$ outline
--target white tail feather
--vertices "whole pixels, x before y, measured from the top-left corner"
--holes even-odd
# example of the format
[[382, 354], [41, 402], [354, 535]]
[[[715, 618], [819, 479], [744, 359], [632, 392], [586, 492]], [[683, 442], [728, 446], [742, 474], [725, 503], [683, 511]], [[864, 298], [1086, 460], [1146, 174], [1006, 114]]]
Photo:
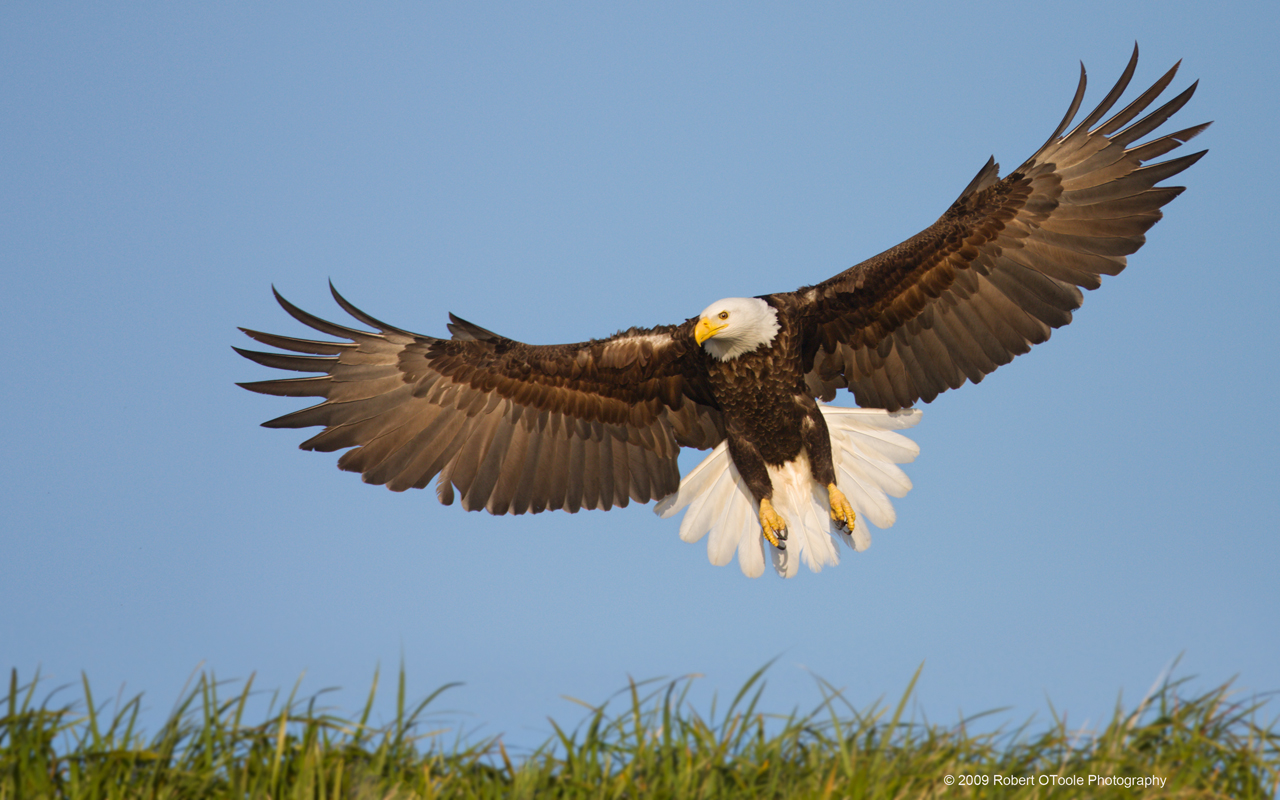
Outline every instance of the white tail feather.
[[[890, 413], [882, 410], [846, 408], [819, 404], [830, 433], [838, 485], [859, 517], [852, 536], [841, 531], [831, 521], [827, 490], [812, 479], [807, 453], [781, 468], [769, 467], [774, 507], [788, 524], [787, 550], [770, 549], [774, 568], [786, 578], [795, 575], [802, 560], [814, 573], [839, 562], [835, 539], [857, 551], [865, 550], [871, 542], [867, 521], [882, 529], [893, 525], [897, 517], [888, 496], [903, 497], [913, 485], [897, 464], [913, 461], [920, 449], [913, 441], [895, 431], [915, 426], [922, 414], [915, 409]], [[764, 546], [758, 519], [758, 506], [730, 457], [724, 441], [682, 480], [678, 491], [659, 501], [654, 511], [665, 519], [686, 508], [680, 529], [680, 539], [694, 543], [708, 534], [708, 559], [718, 567], [730, 563], [736, 550], [740, 567], [747, 577], [758, 577], [764, 570]]]

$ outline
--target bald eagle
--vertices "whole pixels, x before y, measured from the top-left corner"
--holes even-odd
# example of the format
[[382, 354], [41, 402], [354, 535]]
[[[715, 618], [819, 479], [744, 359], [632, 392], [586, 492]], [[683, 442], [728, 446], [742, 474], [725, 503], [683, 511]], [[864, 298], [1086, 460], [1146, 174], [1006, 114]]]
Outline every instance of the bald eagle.
[[[284, 310], [307, 326], [339, 340], [305, 340], [244, 329], [248, 337], [289, 353], [236, 350], [261, 365], [315, 375], [239, 384], [264, 394], [324, 398], [321, 403], [263, 423], [270, 428], [323, 427], [300, 447], [327, 452], [346, 449], [337, 466], [396, 491], [425, 487], [435, 478], [439, 501], [500, 515], [609, 508], [654, 500], [663, 517], [685, 510], [680, 537], [693, 542], [707, 534], [710, 561], [726, 565], [736, 552], [744, 574], [761, 575], [767, 553], [781, 575], [794, 575], [802, 559], [813, 571], [837, 562], [836, 541], [863, 550], [871, 541], [858, 514], [883, 528], [895, 521], [888, 495], [902, 497], [912, 486], [897, 464], [912, 460], [919, 449], [899, 431], [920, 419], [912, 405], [982, 378], [1069, 322], [1086, 289], [1098, 288], [1101, 275], [1117, 275], [1181, 187], [1156, 185], [1194, 164], [1205, 151], [1150, 164], [1206, 129], [1208, 122], [1134, 144], [1158, 128], [1193, 96], [1195, 84], [1155, 110], [1146, 111], [1174, 78], [1177, 64], [1131, 103], [1104, 122], [1137, 68], [1137, 47], [1122, 76], [1098, 107], [1068, 132], [1086, 90], [1084, 67], [1068, 112], [1043, 147], [1004, 179], [990, 159], [942, 216], [922, 233], [821, 283], [791, 292], [719, 300], [682, 324], [627, 330], [603, 339], [547, 347], [524, 344], [450, 315], [449, 340], [413, 333], [377, 320], [332, 291], [337, 304], [369, 330], [345, 327], [311, 315], [275, 294]], [[713, 451], [681, 481], [676, 458], [683, 446]], [[851, 391], [859, 409], [825, 406], [841, 388]]]

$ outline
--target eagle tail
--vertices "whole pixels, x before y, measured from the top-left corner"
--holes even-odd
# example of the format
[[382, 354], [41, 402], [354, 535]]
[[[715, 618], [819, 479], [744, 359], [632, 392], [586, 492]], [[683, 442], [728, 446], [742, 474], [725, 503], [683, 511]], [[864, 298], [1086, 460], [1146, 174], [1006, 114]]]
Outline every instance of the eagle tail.
[[[827, 489], [813, 482], [806, 454], [782, 468], [770, 468], [775, 507], [789, 525], [786, 551], [772, 550], [773, 567], [786, 578], [795, 575], [802, 560], [815, 573], [825, 565], [838, 563], [836, 539], [858, 552], [870, 546], [868, 522], [879, 528], [891, 527], [897, 517], [888, 496], [902, 497], [911, 489], [911, 481], [896, 464], [911, 462], [919, 452], [918, 445], [896, 431], [916, 425], [922, 415], [918, 410], [892, 411], [821, 406], [822, 411], [830, 433], [838, 484], [859, 516], [852, 536], [836, 528], [830, 519]], [[765, 549], [758, 522], [758, 507], [728, 454], [727, 445], [723, 442], [682, 480], [678, 491], [659, 502], [654, 511], [666, 519], [685, 509], [679, 537], [693, 543], [708, 535], [708, 558], [716, 566], [728, 565], [736, 551], [742, 573], [755, 578], [764, 572]]]

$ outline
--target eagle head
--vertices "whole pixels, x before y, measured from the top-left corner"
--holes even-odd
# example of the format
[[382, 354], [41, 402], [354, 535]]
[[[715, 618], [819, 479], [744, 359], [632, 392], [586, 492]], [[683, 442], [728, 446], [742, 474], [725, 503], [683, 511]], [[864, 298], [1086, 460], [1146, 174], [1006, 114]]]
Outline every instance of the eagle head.
[[729, 360], [771, 343], [779, 330], [778, 311], [759, 298], [726, 298], [713, 303], [702, 312], [694, 331], [695, 340], [714, 357], [722, 361]]

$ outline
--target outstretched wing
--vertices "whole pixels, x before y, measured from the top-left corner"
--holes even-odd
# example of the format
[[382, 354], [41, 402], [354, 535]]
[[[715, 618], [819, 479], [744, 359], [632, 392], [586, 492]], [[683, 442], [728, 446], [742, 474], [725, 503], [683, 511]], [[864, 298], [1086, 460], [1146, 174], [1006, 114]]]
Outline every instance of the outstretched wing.
[[356, 320], [377, 330], [368, 332], [331, 323], [300, 310], [276, 293], [277, 300], [290, 315], [312, 328], [347, 341], [310, 341], [241, 329], [256, 341], [301, 355], [235, 350], [263, 366], [320, 375], [239, 384], [247, 389], [265, 394], [325, 398], [320, 404], [265, 422], [265, 427], [324, 427], [300, 447], [324, 452], [353, 447], [338, 460], [339, 468], [363, 474], [363, 480], [398, 491], [424, 487], [439, 474], [437, 493], [442, 503], [451, 504], [456, 489], [465, 509], [502, 514], [626, 506], [630, 500], [645, 502], [673, 493], [679, 486], [677, 455], [681, 445], [708, 448], [723, 439], [723, 425], [700, 368], [705, 355], [692, 338], [692, 324], [622, 332], [608, 339], [568, 345], [532, 346], [508, 339], [451, 316], [450, 341], [399, 330], [360, 311], [333, 290], [335, 301]]
[[1082, 301], [1081, 288], [1098, 288], [1101, 275], [1116, 275], [1145, 240], [1145, 232], [1161, 218], [1160, 208], [1184, 190], [1155, 184], [1194, 164], [1206, 151], [1144, 166], [1202, 132], [1208, 123], [1167, 134], [1140, 145], [1133, 144], [1160, 126], [1190, 99], [1196, 84], [1134, 123], [1175, 77], [1177, 65], [1123, 110], [1099, 124], [1127, 87], [1137, 63], [1137, 48], [1116, 86], [1080, 124], [1063, 135], [1079, 108], [1086, 86], [1083, 64], [1078, 89], [1063, 122], [1040, 150], [1009, 176], [998, 180], [998, 165], [990, 160], [942, 217], [924, 232], [818, 285], [772, 298], [804, 321], [804, 365], [813, 395], [830, 400], [841, 386], [852, 390], [859, 405], [897, 410], [982, 377], [1049, 337], [1051, 330], [1069, 323]]

